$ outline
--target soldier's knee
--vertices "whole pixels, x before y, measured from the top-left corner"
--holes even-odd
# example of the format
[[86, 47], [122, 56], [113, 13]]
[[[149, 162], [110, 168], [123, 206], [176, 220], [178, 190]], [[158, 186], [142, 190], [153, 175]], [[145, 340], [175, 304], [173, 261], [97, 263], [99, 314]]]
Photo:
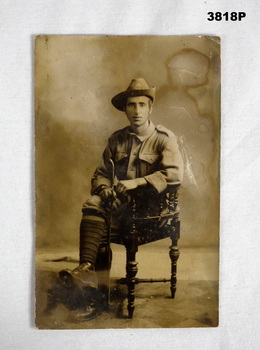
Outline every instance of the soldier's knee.
[[94, 195], [90, 197], [83, 205], [83, 209], [92, 208], [101, 208], [102, 206], [102, 201], [100, 196]]
[[101, 197], [100, 197], [96, 195], [92, 196], [83, 204], [82, 209], [82, 213], [85, 215], [92, 215], [103, 216], [106, 214], [104, 208], [103, 203]]

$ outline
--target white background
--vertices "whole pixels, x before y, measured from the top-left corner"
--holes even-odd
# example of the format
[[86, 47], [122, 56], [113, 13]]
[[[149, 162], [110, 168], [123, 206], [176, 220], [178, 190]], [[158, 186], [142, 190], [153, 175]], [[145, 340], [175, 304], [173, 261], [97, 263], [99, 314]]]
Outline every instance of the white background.
[[[92, 0], [49, 0], [0, 0], [0, 41], [1, 45], [0, 64], [0, 114], [0, 190], [0, 236], [1, 270], [0, 289], [0, 349], [139, 349], [143, 348], [158, 349], [258, 349], [260, 342], [260, 304], [259, 295], [260, 277], [259, 268], [260, 234], [259, 230], [260, 218], [258, 201], [260, 194], [259, 157], [260, 141], [259, 120], [260, 114], [259, 95], [260, 27], [259, 14], [260, 6], [258, 0], [214, 0], [146, 0]], [[222, 41], [222, 145], [221, 176], [221, 254], [220, 277], [220, 324], [218, 328], [180, 329], [44, 331], [34, 329], [32, 300], [34, 296], [33, 289], [34, 202], [33, 135], [33, 36], [39, 34], [104, 34], [219, 35]], [[207, 22], [208, 11], [246, 11], [246, 18], [240, 22], [224, 21]]]

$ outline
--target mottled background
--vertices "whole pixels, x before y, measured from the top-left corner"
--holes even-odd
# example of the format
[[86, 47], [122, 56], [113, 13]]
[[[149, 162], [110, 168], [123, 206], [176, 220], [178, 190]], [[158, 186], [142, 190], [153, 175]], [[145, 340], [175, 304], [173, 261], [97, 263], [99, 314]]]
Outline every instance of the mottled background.
[[110, 102], [114, 95], [126, 89], [133, 77], [144, 77], [149, 85], [156, 85], [156, 98], [152, 118], [154, 124], [162, 124], [173, 131], [179, 138], [185, 163], [185, 175], [183, 187], [180, 191], [181, 223], [181, 235], [180, 246], [217, 246], [219, 242], [219, 161], [220, 139], [220, 45], [218, 37], [166, 36], [134, 36], [130, 37], [108, 36], [38, 36], [35, 41], [35, 111], [36, 207], [36, 248], [78, 248], [78, 234], [82, 204], [89, 195], [91, 175], [98, 164], [107, 140], [111, 133], [127, 124], [127, 120], [123, 113], [115, 109]]

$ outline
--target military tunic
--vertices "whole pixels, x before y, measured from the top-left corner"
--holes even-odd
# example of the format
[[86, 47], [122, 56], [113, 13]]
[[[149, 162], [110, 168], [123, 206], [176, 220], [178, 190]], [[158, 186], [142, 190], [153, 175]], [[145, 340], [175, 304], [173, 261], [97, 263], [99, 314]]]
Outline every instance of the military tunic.
[[123, 129], [117, 131], [109, 138], [107, 147], [104, 152], [100, 166], [96, 170], [92, 179], [92, 195], [102, 184], [111, 187], [113, 173], [110, 159], [112, 159], [114, 166], [114, 174], [119, 181], [138, 178], [143, 178], [160, 193], [166, 189], [168, 185], [180, 185], [183, 175], [183, 169], [182, 158], [179, 149], [176, 136], [162, 125], [154, 126], [151, 121], [148, 129], [143, 133], [138, 135], [132, 132], [129, 126]]
[[[117, 131], [109, 138], [107, 146], [103, 153], [100, 165], [96, 169], [92, 178], [91, 185], [91, 192], [92, 196], [83, 206], [83, 213], [90, 208], [93, 213], [93, 209], [105, 214], [106, 212], [102, 201], [99, 195], [100, 189], [103, 185], [111, 187], [116, 181], [125, 180], [133, 180], [139, 178], [145, 178], [147, 182], [146, 188], [151, 188], [156, 192], [153, 196], [152, 200], [156, 198], [156, 193], [160, 194], [166, 189], [168, 185], [180, 186], [183, 175], [183, 164], [176, 137], [170, 130], [161, 125], [155, 126], [151, 121], [149, 127], [141, 134], [134, 134], [129, 126]], [[147, 191], [146, 197], [150, 195]]]

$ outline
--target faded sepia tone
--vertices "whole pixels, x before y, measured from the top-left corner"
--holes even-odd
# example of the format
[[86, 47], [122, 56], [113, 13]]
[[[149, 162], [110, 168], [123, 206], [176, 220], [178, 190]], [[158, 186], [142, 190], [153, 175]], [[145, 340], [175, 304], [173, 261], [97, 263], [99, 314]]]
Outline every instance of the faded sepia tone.
[[[36, 201], [37, 323], [38, 328], [189, 327], [217, 326], [218, 249], [219, 241], [219, 182], [220, 118], [220, 43], [218, 37], [167, 37], [69, 36], [39, 36], [35, 42], [35, 121]], [[90, 179], [99, 162], [109, 136], [115, 131], [127, 125], [126, 116], [111, 105], [111, 98], [119, 92], [125, 90], [131, 79], [143, 76], [150, 85], [156, 85], [156, 97], [151, 118], [154, 124], [161, 124], [174, 132], [179, 140], [185, 167], [184, 181], [179, 193], [181, 224], [181, 236], [179, 243], [181, 256], [178, 262], [178, 281], [176, 299], [167, 299], [168, 285], [140, 286], [139, 292], [143, 301], [132, 321], [116, 317], [116, 312], [108, 312], [91, 321], [76, 324], [68, 319], [69, 311], [60, 306], [50, 315], [44, 315], [48, 285], [48, 276], [53, 278], [60, 268], [75, 264], [73, 259], [78, 259], [78, 235], [82, 204], [90, 194]], [[168, 249], [169, 243], [166, 239], [141, 248], [138, 254], [140, 274], [149, 277], [168, 273]], [[124, 250], [113, 245], [113, 263], [111, 275], [117, 278], [124, 274], [125, 262]], [[72, 262], [57, 261], [65, 256], [72, 257]], [[158, 263], [151, 269], [152, 263], [157, 259]]]

